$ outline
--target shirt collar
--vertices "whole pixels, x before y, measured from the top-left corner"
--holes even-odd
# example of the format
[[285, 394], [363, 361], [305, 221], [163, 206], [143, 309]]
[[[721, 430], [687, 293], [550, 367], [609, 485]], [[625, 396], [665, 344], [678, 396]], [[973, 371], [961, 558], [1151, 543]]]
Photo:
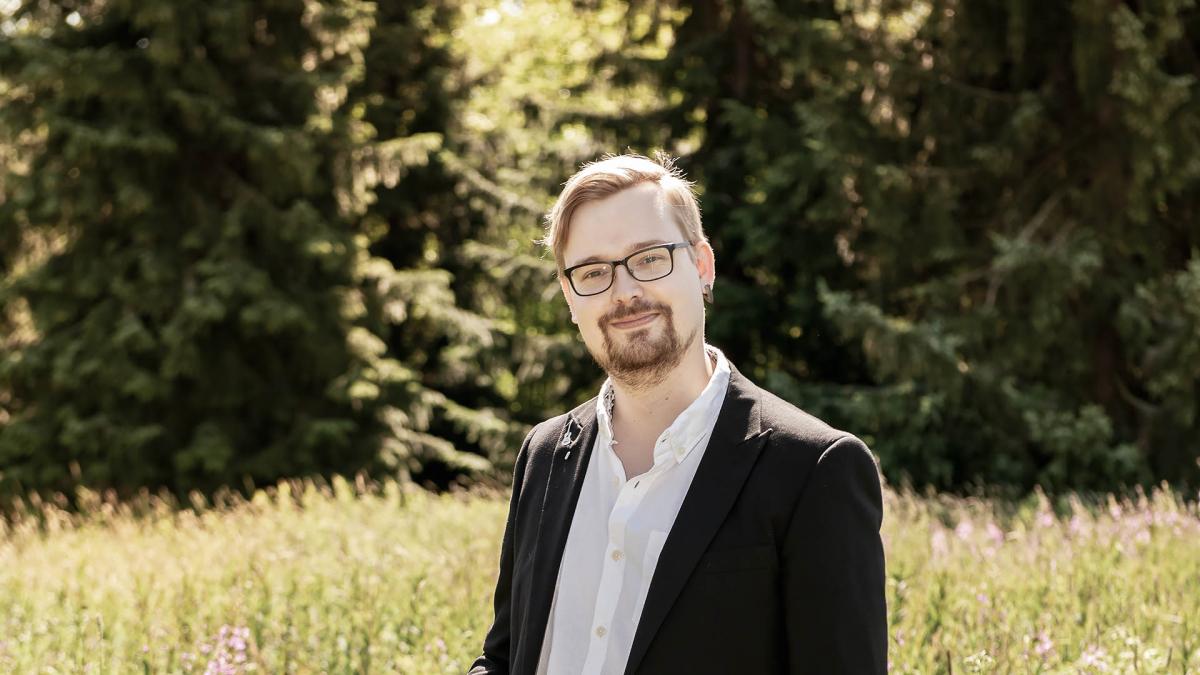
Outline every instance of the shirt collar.
[[[715, 361], [713, 372], [704, 390], [672, 423], [659, 437], [654, 447], [654, 465], [670, 459], [680, 464], [698, 444], [699, 440], [712, 428], [712, 422], [719, 413], [730, 378], [731, 368], [726, 358], [718, 348], [705, 344], [706, 353]], [[612, 419], [615, 391], [610, 378], [603, 383], [596, 404], [600, 441], [606, 443], [613, 439]]]

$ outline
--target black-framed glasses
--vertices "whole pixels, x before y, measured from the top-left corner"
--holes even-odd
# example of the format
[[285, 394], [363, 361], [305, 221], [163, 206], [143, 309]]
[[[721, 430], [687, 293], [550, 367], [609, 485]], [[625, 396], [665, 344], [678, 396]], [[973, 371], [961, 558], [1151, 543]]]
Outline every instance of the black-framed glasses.
[[618, 265], [624, 266], [634, 279], [644, 282], [652, 281], [663, 278], [671, 274], [673, 270], [673, 251], [678, 248], [691, 246], [695, 242], [678, 242], [674, 243], [658, 244], [634, 252], [620, 260], [588, 262], [565, 269], [564, 271], [574, 292], [580, 296], [590, 296], [605, 292], [613, 283]]

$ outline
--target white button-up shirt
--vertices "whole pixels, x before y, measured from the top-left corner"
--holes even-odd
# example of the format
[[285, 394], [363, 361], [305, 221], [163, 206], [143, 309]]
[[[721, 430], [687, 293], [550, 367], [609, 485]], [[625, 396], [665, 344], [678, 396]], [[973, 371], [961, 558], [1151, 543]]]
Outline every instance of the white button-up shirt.
[[562, 558], [537, 671], [538, 675], [622, 675], [658, 558], [705, 451], [724, 400], [730, 377], [730, 366], [721, 351], [706, 345], [706, 350], [715, 361], [714, 371], [706, 388], [659, 437], [654, 447], [653, 466], [645, 473], [627, 480], [622, 462], [613, 451], [612, 409], [613, 393], [611, 380], [604, 383], [597, 401], [597, 433]]

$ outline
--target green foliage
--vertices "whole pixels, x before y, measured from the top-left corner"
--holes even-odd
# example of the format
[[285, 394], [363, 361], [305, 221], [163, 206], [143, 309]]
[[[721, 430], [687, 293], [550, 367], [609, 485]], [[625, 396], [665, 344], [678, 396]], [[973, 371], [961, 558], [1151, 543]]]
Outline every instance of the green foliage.
[[1200, 87], [1194, 73], [1198, 12], [1191, 1], [1137, 7], [1090, 2], [1051, 7], [1027, 3], [750, 3], [694, 1], [659, 78], [684, 98], [680, 108], [696, 111], [689, 126], [671, 128], [672, 138], [701, 133], [704, 142], [685, 162], [690, 174], [705, 184], [704, 207], [721, 272], [710, 332], [735, 360], [793, 400], [866, 437], [889, 475], [946, 488], [982, 481], [1031, 488], [1104, 487], [1157, 477], [1183, 481], [1200, 479], [1194, 272], [1200, 230], [1195, 227], [1200, 200]]
[[[359, 395], [365, 364], [346, 344], [351, 323], [343, 316], [357, 255], [352, 218], [360, 206], [343, 174], [353, 146], [351, 121], [333, 105], [353, 77], [366, 21], [363, 5], [349, 1], [318, 6], [301, 2], [253, 3], [111, 2], [79, 5], [73, 12], [47, 3], [25, 3], [16, 12], [27, 27], [0, 44], [0, 73], [6, 85], [0, 123], [24, 164], [8, 175], [0, 221], [21, 228], [1, 252], [8, 267], [25, 266], [0, 286], [0, 305], [25, 303], [31, 338], [0, 361], [6, 421], [0, 428], [0, 464], [7, 489], [66, 489], [78, 482], [130, 491], [143, 486], [186, 489], [271, 482], [284, 475], [356, 470], [373, 461], [376, 435], [372, 402]], [[44, 239], [58, 242], [40, 257], [32, 249]]]
[[[581, 114], [621, 114], [623, 104], [648, 108], [653, 96], [645, 82], [625, 84], [591, 66], [607, 51], [623, 43], [628, 15], [622, 2], [601, 2], [580, 15], [573, 2], [553, 0], [539, 3], [463, 3], [451, 24], [446, 59], [455, 67], [442, 82], [452, 97], [449, 117], [438, 118], [444, 143], [431, 159], [423, 181], [402, 180], [392, 191], [382, 191], [373, 212], [390, 221], [387, 233], [372, 249], [386, 256], [400, 275], [385, 299], [390, 353], [399, 354], [420, 379], [423, 442], [430, 444], [418, 453], [419, 478], [444, 481], [445, 470], [472, 472], [481, 465], [447, 459], [450, 446], [486, 457], [493, 475], [505, 477], [527, 427], [594, 395], [600, 382], [561, 300], [554, 264], [535, 241], [542, 235], [542, 220], [567, 173], [609, 148], [600, 138], [603, 132], [577, 120]], [[398, 209], [412, 209], [421, 204], [421, 213], [401, 218]]]
[[0, 483], [30, 488], [245, 485], [288, 475], [370, 468], [438, 485], [504, 477], [526, 427], [592, 396], [600, 380], [561, 302], [553, 264], [537, 245], [543, 215], [569, 173], [606, 152], [668, 150], [701, 186], [703, 213], [718, 259], [717, 301], [708, 316], [709, 337], [750, 377], [870, 442], [889, 477], [947, 489], [981, 483], [1057, 489], [1200, 479], [1200, 229], [1200, 86], [1196, 78], [1197, 6], [1190, 0], [1152, 4], [833, 0], [828, 2], [439, 0], [431, 3], [302, 2], [62, 3], [26, 0], [0, 12], [0, 207]]
[[461, 13], [456, 3], [446, 2], [419, 7], [406, 3], [381, 3], [363, 55], [364, 76], [350, 88], [345, 106], [362, 122], [371, 140], [364, 149], [364, 186], [370, 190], [370, 206], [363, 212], [359, 225], [368, 247], [357, 265], [364, 290], [364, 316], [373, 337], [369, 370], [379, 382], [371, 394], [378, 403], [388, 433], [380, 449], [380, 461], [391, 472], [444, 482], [445, 475], [478, 478], [492, 467], [484, 457], [464, 450], [502, 446], [521, 429], [510, 423], [504, 412], [472, 392], [456, 391], [447, 386], [448, 354], [460, 354], [465, 361], [477, 346], [490, 341], [490, 321], [457, 301], [454, 285], [458, 270], [446, 263], [462, 240], [481, 224], [456, 194], [457, 182], [439, 158], [455, 134], [454, 112], [470, 89], [456, 88], [450, 79], [459, 64], [443, 41]]

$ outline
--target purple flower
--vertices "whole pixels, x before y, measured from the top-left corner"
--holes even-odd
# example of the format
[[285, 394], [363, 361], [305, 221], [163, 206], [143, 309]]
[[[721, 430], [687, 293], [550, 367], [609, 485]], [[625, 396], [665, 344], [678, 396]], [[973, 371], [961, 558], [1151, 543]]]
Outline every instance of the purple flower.
[[987, 536], [995, 545], [999, 545], [1003, 543], [1005, 539], [1005, 532], [993, 522], [989, 521], [987, 528]]
[[1108, 665], [1105, 660], [1106, 652], [1103, 648], [1094, 645], [1088, 647], [1081, 656], [1080, 661], [1080, 665], [1087, 667], [1091, 667], [1096, 668], [1102, 671], [1107, 671]]
[[1046, 655], [1053, 651], [1054, 647], [1054, 643], [1043, 629], [1038, 635], [1034, 651], [1040, 657], [1045, 658]]
[[956, 536], [961, 540], [966, 540], [970, 538], [974, 530], [973, 525], [970, 520], [965, 519], [956, 526], [955, 531]]
[[931, 546], [934, 557], [936, 558], [944, 556], [948, 553], [948, 545], [945, 531], [939, 527], [938, 529], [934, 531], [931, 537]]

